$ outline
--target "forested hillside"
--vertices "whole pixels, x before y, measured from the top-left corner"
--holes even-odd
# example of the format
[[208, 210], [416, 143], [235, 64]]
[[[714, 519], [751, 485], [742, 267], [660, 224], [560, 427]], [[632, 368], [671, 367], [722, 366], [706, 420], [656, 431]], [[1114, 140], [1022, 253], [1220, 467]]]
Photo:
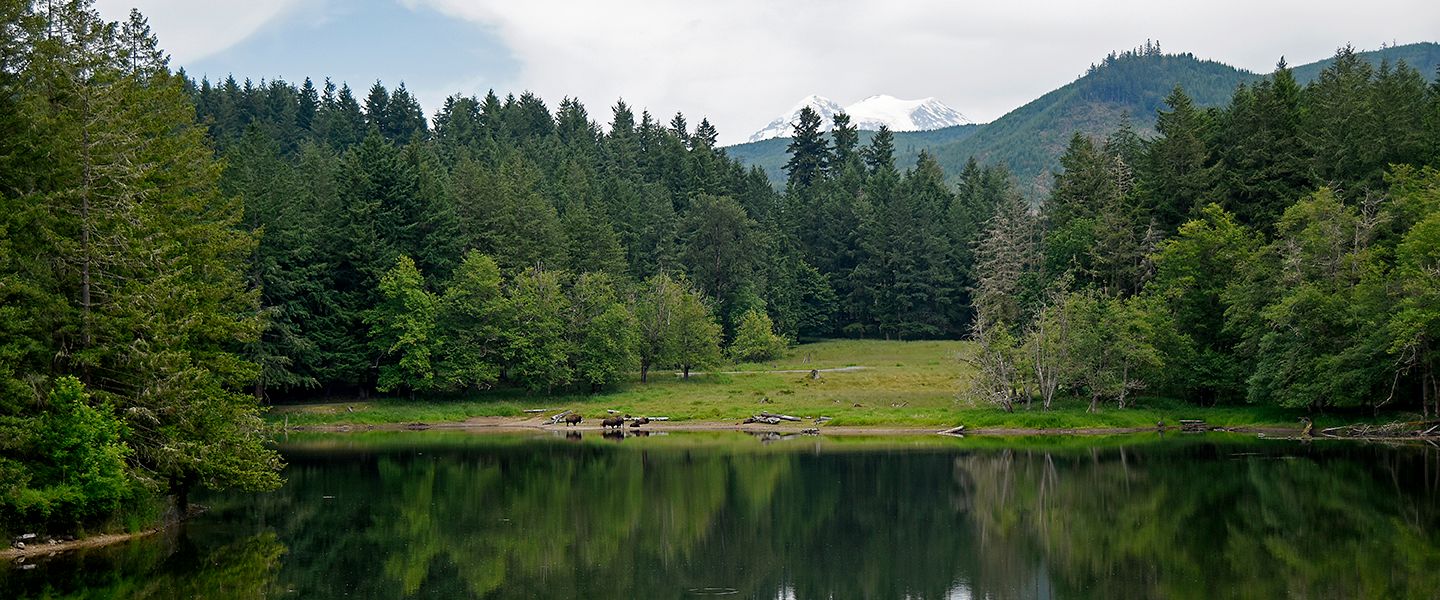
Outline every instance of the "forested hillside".
[[[1073, 81], [987, 124], [922, 132], [895, 133], [897, 150], [905, 159], [927, 150], [953, 178], [972, 157], [981, 162], [1006, 166], [1014, 175], [1021, 190], [1036, 203], [1049, 191], [1052, 177], [1071, 135], [1077, 132], [1090, 136], [1104, 136], [1127, 123], [1139, 133], [1153, 134], [1156, 110], [1162, 107], [1164, 97], [1177, 85], [1186, 90], [1193, 103], [1202, 107], [1220, 107], [1229, 101], [1237, 85], [1257, 81], [1262, 76], [1213, 61], [1201, 60], [1190, 54], [1164, 54], [1157, 44], [1147, 44], [1136, 50], [1112, 54]], [[1392, 65], [1404, 62], [1432, 81], [1440, 64], [1440, 43], [1415, 43], [1355, 54], [1376, 69], [1386, 62]], [[727, 153], [748, 166], [761, 166], [776, 182], [783, 182], [784, 139], [725, 147]], [[1292, 68], [1292, 74], [1300, 84], [1308, 84], [1334, 59], [1327, 59]]]

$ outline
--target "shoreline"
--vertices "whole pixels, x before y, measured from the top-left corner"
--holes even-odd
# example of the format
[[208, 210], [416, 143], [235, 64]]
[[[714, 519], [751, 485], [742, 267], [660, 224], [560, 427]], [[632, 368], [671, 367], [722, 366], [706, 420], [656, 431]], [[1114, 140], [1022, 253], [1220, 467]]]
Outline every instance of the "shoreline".
[[150, 536], [160, 532], [173, 525], [162, 526], [136, 532], [102, 534], [84, 537], [72, 540], [49, 543], [42, 541], [30, 544], [23, 548], [8, 547], [0, 551], [0, 560], [22, 562], [27, 559], [37, 557], [49, 558], [62, 553], [88, 548], [100, 547]]
[[[642, 428], [625, 427], [625, 431], [690, 432], [706, 432], [729, 431], [751, 433], [799, 433], [808, 429], [818, 430], [819, 435], [890, 436], [942, 435], [1006, 436], [1067, 435], [1074, 436], [1095, 435], [1116, 435], [1153, 432], [1178, 433], [1182, 431], [1181, 426], [1061, 428], [993, 427], [967, 428], [960, 432], [948, 433], [950, 428], [931, 426], [899, 425], [821, 425], [808, 422], [776, 424], [745, 424], [725, 421], [650, 422]], [[486, 434], [530, 432], [602, 432], [606, 429], [598, 425], [567, 426], [563, 424], [548, 425], [545, 418], [497, 417], [474, 417], [464, 421], [358, 424], [297, 425], [278, 429], [280, 433], [295, 432], [340, 433], [371, 431], [407, 431], [450, 430]], [[1258, 426], [1217, 427], [1206, 430], [1219, 432], [1294, 435], [1300, 433], [1300, 427]]]

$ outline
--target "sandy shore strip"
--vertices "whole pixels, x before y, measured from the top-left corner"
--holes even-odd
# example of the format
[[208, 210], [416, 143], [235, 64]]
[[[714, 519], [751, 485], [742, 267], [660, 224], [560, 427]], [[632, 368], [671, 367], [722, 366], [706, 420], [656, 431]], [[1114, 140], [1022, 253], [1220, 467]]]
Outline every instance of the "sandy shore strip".
[[[548, 417], [475, 417], [464, 421], [430, 423], [340, 424], [293, 426], [287, 430], [294, 432], [337, 432], [423, 430], [462, 430], [480, 433], [511, 433], [529, 431], [564, 431], [597, 432], [604, 429], [598, 422], [569, 426], [564, 424], [548, 425]], [[941, 434], [948, 427], [897, 425], [851, 426], [818, 425], [811, 422], [785, 422], [777, 425], [759, 424], [744, 424], [728, 421], [658, 421], [644, 425], [643, 430], [673, 432], [713, 432], [717, 431], [797, 433], [813, 428], [823, 435], [910, 436]], [[1011, 436], [1054, 435], [1111, 435], [1156, 432], [1161, 430], [1155, 427], [1037, 428], [965, 428], [963, 435]], [[1228, 432], [1288, 435], [1299, 433], [1299, 428], [1279, 427], [1236, 427], [1223, 429]], [[1179, 431], [1180, 427], [1170, 426], [1163, 431]], [[627, 425], [626, 431], [636, 430]]]
[[7, 561], [22, 561], [26, 559], [38, 557], [49, 557], [65, 552], [86, 548], [98, 547], [152, 535], [164, 528], [155, 528], [131, 533], [116, 533], [88, 536], [74, 540], [49, 542], [42, 537], [37, 539], [34, 543], [26, 542], [25, 548], [8, 547], [0, 551], [0, 560]]

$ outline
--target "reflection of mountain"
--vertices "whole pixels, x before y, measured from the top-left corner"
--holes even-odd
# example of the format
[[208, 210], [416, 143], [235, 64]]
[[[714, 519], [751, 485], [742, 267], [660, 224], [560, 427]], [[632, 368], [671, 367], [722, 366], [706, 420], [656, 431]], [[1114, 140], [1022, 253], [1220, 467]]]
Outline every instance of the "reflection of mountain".
[[[455, 437], [327, 438], [327, 445], [288, 450], [287, 487], [273, 494], [208, 499], [214, 510], [190, 528], [189, 543], [211, 560], [192, 562], [173, 549], [118, 561], [114, 570], [137, 582], [156, 575], [187, 597], [235, 597], [231, 590], [285, 590], [296, 597], [683, 598], [698, 588], [733, 589], [736, 597], [779, 598], [1105, 597], [1427, 597], [1440, 587], [1440, 514], [1432, 472], [1440, 453], [1432, 449], [1301, 446], [1284, 442], [1209, 441], [1193, 438], [1130, 447], [1110, 441], [1045, 440], [1050, 449], [978, 450], [970, 440], [870, 449], [806, 438], [764, 445], [740, 436], [669, 436], [611, 442], [587, 435], [583, 441], [460, 435]], [[219, 559], [221, 542], [254, 530], [274, 532], [290, 551], [262, 545], [239, 563]], [[208, 588], [181, 582], [175, 573], [191, 573]]]

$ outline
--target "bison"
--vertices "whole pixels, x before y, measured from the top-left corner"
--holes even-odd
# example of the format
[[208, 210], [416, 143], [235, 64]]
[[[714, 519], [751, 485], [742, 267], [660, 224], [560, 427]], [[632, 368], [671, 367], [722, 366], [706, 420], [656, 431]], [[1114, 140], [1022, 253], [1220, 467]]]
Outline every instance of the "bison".
[[631, 423], [631, 428], [637, 428], [650, 422], [649, 417], [640, 417]]
[[582, 422], [583, 416], [577, 413], [572, 413], [565, 416], [564, 420], [567, 426], [571, 426], [576, 425]]
[[615, 415], [605, 418], [602, 422], [602, 428], [610, 428], [612, 427], [618, 429], [623, 426], [625, 420], [624, 416]]

